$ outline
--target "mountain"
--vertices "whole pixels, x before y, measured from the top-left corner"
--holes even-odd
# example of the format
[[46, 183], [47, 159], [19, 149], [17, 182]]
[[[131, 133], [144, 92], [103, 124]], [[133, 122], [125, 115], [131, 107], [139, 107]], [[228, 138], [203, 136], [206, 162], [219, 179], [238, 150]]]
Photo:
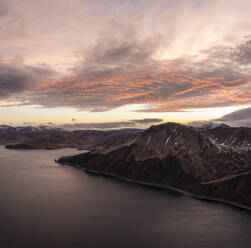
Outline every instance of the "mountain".
[[226, 128], [230, 127], [229, 125], [222, 123], [221, 124], [215, 123], [209, 122], [211, 123], [207, 123], [201, 126], [202, 127], [198, 127], [196, 128], [202, 131], [208, 130], [212, 130], [218, 127], [222, 127]]
[[167, 123], [156, 126], [152, 126], [148, 129], [140, 133], [133, 139], [126, 143], [120, 145], [119, 149], [102, 149], [79, 155], [70, 157], [62, 157], [57, 161], [62, 164], [68, 164], [80, 167], [88, 171], [120, 177], [126, 180], [163, 187], [171, 187], [201, 198], [215, 199], [240, 205], [251, 206], [251, 176], [250, 172], [251, 162], [251, 128], [234, 128], [222, 125], [212, 129], [199, 130], [189, 126], [182, 125], [175, 123]]
[[50, 128], [45, 126], [39, 127], [33, 127], [29, 126], [25, 127], [15, 127], [4, 125], [0, 125], [0, 144], [5, 145], [9, 149], [47, 149], [70, 148], [74, 148], [91, 150], [95, 149], [97, 150], [101, 148], [104, 149], [108, 149], [112, 146], [117, 148], [128, 141], [133, 139], [142, 130], [138, 129], [131, 129], [111, 130], [107, 131], [89, 130], [84, 130], [68, 131], [58, 128]]

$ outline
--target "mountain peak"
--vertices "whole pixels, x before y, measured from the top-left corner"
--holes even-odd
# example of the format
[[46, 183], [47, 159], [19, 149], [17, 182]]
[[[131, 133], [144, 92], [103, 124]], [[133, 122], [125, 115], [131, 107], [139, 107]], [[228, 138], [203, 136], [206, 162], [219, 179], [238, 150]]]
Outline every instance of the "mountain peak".
[[[66, 158], [59, 159], [59, 163], [66, 163], [75, 164], [88, 170], [102, 172], [133, 180], [146, 182], [151, 184], [166, 185], [190, 192], [195, 192], [203, 195], [225, 199], [243, 203], [242, 195], [246, 190], [246, 186], [250, 187], [248, 183], [251, 159], [251, 146], [249, 147], [251, 136], [251, 128], [227, 128], [224, 126], [204, 131], [196, 129], [192, 127], [174, 123], [166, 123], [156, 126], [152, 126], [146, 130], [140, 133], [128, 143], [128, 142], [116, 149], [101, 153], [97, 151]], [[240, 188], [235, 185], [243, 178]], [[245, 203], [251, 205], [250, 195]]]

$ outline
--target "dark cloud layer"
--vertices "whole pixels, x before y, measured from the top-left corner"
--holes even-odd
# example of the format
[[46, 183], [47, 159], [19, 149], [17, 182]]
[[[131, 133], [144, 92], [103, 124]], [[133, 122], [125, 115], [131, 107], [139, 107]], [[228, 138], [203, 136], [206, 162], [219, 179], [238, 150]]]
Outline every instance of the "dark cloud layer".
[[205, 125], [209, 125], [216, 126], [220, 124], [226, 124], [230, 126], [237, 127], [251, 127], [251, 107], [247, 108], [242, 109], [232, 112], [229, 114], [225, 115], [220, 118], [211, 120], [205, 120], [189, 122], [188, 124], [195, 127], [201, 127]]
[[14, 94], [20, 94], [25, 91], [34, 90], [36, 89], [41, 81], [47, 79], [56, 73], [48, 68], [41, 66], [27, 66], [21, 63], [0, 63], [0, 99], [6, 99]]
[[91, 82], [93, 81], [104, 80], [124, 73], [135, 72], [141, 70], [151, 69], [155, 63], [152, 57], [156, 51], [158, 45], [158, 41], [153, 39], [140, 40], [137, 35], [133, 27], [124, 24], [122, 23], [112, 22], [107, 26], [106, 30], [101, 33], [95, 45], [91, 48], [79, 55], [82, 56], [81, 63], [77, 66], [73, 70], [80, 79], [85, 79]]
[[137, 128], [147, 127], [150, 125], [156, 124], [161, 122], [163, 121], [162, 119], [154, 118], [147, 118], [143, 119], [135, 119], [126, 121], [116, 122], [93, 123], [77, 123], [71, 124], [57, 125], [57, 127], [58, 127], [71, 130], [84, 129], [110, 129], [129, 128]]
[[247, 108], [243, 109], [240, 110], [236, 111], [235, 111], [216, 120], [215, 121], [223, 122], [228, 124], [232, 126], [247, 126], [251, 127], [251, 108]]
[[241, 64], [243, 65], [250, 64], [251, 64], [251, 42], [250, 37], [247, 37], [248, 39], [245, 43], [238, 46], [237, 49], [237, 50], [234, 55], [235, 55], [235, 59]]

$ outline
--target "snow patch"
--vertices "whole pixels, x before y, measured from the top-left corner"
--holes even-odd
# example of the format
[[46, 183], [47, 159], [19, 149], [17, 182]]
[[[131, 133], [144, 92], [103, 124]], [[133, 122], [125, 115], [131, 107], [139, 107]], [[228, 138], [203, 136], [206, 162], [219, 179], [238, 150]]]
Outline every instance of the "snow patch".
[[151, 136], [150, 136], [147, 141], [146, 145], [148, 145], [151, 139]]
[[169, 135], [166, 140], [165, 143], [165, 147], [167, 145], [171, 137], [171, 135]]

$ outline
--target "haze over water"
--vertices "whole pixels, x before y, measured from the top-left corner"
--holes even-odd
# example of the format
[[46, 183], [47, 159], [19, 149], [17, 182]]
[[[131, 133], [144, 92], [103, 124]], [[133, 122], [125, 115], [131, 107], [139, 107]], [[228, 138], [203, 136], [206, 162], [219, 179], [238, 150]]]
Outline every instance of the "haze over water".
[[64, 155], [75, 154], [79, 151], [71, 149], [43, 151], [21, 151], [7, 150], [0, 146], [0, 247], [9, 248], [23, 247], [42, 248], [112, 247], [120, 247], [191, 248], [200, 247], [207, 248], [211, 247], [244, 248], [251, 247], [250, 231], [251, 227], [251, 216], [248, 212], [220, 204], [197, 200], [180, 194], [165, 190], [159, 190], [131, 184], [100, 176], [89, 175], [79, 170], [66, 166], [61, 166], [55, 163], [54, 159]]

